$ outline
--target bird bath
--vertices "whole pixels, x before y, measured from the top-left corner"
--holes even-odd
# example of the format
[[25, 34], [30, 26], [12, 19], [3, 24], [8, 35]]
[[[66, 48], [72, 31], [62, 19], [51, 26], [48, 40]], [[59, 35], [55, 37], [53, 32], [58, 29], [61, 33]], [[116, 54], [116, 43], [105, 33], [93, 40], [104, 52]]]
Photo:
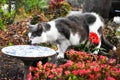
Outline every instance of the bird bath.
[[28, 70], [31, 65], [33, 62], [33, 61], [38, 60], [40, 60], [44, 58], [53, 56], [57, 53], [52, 49], [47, 47], [39, 46], [25, 45], [13, 45], [15, 46], [10, 46], [2, 48], [2, 50], [1, 51], [6, 55], [20, 59], [23, 61], [25, 69], [24, 76], [24, 80], [26, 80], [28, 72], [30, 72]]

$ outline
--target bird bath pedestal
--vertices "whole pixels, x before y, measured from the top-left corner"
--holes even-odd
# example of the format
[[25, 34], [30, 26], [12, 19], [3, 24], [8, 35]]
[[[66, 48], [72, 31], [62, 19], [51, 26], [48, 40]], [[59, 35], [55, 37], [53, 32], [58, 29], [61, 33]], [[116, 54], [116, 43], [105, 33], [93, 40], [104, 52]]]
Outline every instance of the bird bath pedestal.
[[28, 72], [30, 72], [28, 70], [31, 65], [33, 62], [33, 61], [40, 60], [44, 58], [53, 56], [57, 53], [52, 49], [47, 47], [38, 46], [24, 45], [16, 45], [12, 46], [4, 47], [1, 51], [6, 55], [20, 59], [23, 61], [25, 69], [24, 76], [24, 80], [26, 80]]

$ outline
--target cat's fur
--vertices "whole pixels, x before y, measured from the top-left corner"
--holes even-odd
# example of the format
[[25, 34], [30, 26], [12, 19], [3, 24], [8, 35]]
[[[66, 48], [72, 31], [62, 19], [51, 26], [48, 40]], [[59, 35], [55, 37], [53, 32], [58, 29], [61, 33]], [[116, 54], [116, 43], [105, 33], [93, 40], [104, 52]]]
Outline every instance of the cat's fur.
[[[104, 26], [104, 22], [103, 20], [98, 14], [94, 13], [77, 13], [75, 14], [69, 15], [65, 17], [59, 18], [56, 19], [48, 22], [39, 23], [34, 25], [29, 25], [30, 30], [29, 35], [29, 37], [31, 44], [36, 44], [48, 42], [56, 42], [58, 48], [57, 53], [58, 51], [58, 56], [56, 57], [60, 58], [64, 58], [64, 54], [68, 47], [72, 45], [75, 46], [73, 45], [78, 45], [85, 42], [89, 37], [89, 33], [91, 32], [95, 32], [98, 36], [100, 39], [100, 40], [99, 44], [95, 47], [100, 48], [102, 43], [104, 44], [102, 45], [105, 45], [109, 47], [109, 49], [116, 50], [116, 47], [111, 44], [107, 41], [105, 40], [107, 39], [103, 38], [102, 30]], [[96, 54], [99, 53], [97, 52], [99, 51], [96, 51], [92, 53]]]

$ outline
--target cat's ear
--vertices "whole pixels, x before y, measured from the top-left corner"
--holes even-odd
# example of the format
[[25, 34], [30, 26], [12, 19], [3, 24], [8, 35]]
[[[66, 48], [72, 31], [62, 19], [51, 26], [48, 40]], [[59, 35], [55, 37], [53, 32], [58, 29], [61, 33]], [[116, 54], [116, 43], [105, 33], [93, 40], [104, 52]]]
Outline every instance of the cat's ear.
[[37, 29], [38, 28], [40, 30], [43, 28], [41, 23], [38, 23]]
[[37, 29], [38, 24], [33, 25], [29, 24], [29, 30], [32, 32], [36, 31]]

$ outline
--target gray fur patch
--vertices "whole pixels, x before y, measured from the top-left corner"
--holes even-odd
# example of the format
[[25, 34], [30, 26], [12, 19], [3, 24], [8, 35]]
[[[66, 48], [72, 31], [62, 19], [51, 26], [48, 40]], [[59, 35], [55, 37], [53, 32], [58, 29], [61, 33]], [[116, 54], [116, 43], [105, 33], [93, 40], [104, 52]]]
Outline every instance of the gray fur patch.
[[44, 29], [44, 31], [49, 31], [51, 27], [48, 23], [44, 22], [45, 23], [41, 23], [41, 24]]
[[82, 37], [81, 41], [79, 42], [81, 42], [86, 39], [89, 35], [89, 25], [94, 23], [96, 19], [96, 17], [94, 15], [90, 14], [86, 14], [88, 13], [84, 14], [72, 15], [65, 17], [67, 18], [60, 18], [55, 20], [56, 25], [55, 25], [59, 32], [60, 33], [66, 37], [68, 40], [70, 37], [70, 32], [72, 32], [74, 34], [78, 32], [80, 36], [81, 37]]

